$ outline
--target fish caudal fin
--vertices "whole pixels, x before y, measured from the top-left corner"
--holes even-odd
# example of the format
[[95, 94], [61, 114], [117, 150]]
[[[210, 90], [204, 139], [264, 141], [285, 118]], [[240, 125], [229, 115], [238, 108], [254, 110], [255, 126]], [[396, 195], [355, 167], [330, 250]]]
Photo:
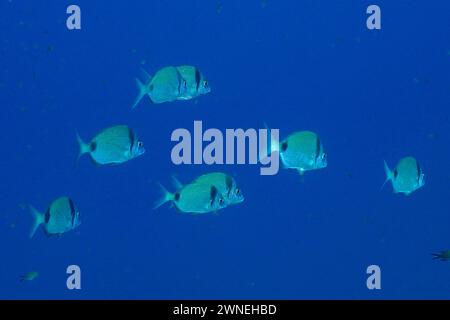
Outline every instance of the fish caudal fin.
[[77, 162], [78, 164], [78, 162], [81, 157], [82, 156], [87, 153], [90, 153], [91, 149], [90, 144], [86, 144], [81, 138], [77, 131], [76, 135], [77, 141], [79, 145], [80, 150], [78, 155], [76, 163]]
[[136, 77], [135, 81], [139, 91], [138, 95], [132, 107], [133, 110], [140, 102], [144, 96], [148, 94], [149, 91], [148, 90], [147, 86], [138, 79]]
[[152, 77], [145, 69], [141, 68], [141, 74], [144, 79], [145, 84], [146, 83], [150, 83], [151, 79], [152, 79]]
[[269, 155], [273, 152], [279, 152], [280, 150], [279, 142], [277, 139], [273, 139], [272, 131], [271, 130], [268, 126], [267, 123], [264, 122], [264, 126], [268, 133], [268, 134], [270, 141], [270, 146]]
[[34, 219], [31, 231], [30, 232], [29, 236], [31, 239], [34, 235], [36, 231], [43, 222], [44, 224], [44, 215], [42, 214], [38, 211], [32, 206], [30, 204], [29, 208], [30, 212]]
[[161, 191], [162, 196], [154, 203], [153, 209], [155, 210], [167, 202], [174, 200], [174, 195], [167, 190], [162, 184], [158, 183], [159, 187]]
[[440, 259], [441, 258], [441, 254], [436, 253], [432, 253], [433, 259], [432, 257], [433, 260]]
[[258, 161], [264, 160], [270, 157], [273, 152], [278, 152], [279, 150], [279, 142], [274, 139], [273, 139], [271, 130], [266, 123], [267, 122], [264, 122], [264, 126], [267, 131], [267, 143], [265, 146], [265, 150], [261, 149], [258, 153]]
[[444, 253], [432, 253], [433, 258], [431, 259], [433, 260], [437, 260], [444, 261], [444, 262], [449, 260], [445, 255], [444, 257]]
[[393, 175], [392, 172], [388, 166], [385, 160], [384, 163], [384, 167], [386, 178], [383, 184], [380, 189], [380, 190], [383, 189], [383, 188], [388, 181], [391, 180]]
[[179, 190], [183, 188], [183, 184], [173, 175], [172, 176], [172, 182], [173, 186], [177, 189], [175, 190]]

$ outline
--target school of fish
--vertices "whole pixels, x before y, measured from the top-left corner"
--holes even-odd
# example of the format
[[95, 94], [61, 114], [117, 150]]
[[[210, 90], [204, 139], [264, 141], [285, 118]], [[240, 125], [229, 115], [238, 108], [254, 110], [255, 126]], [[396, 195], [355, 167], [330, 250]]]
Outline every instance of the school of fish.
[[[169, 191], [160, 183], [161, 197], [154, 203], [154, 210], [168, 203], [180, 213], [198, 215], [218, 212], [232, 205], [241, 204], [245, 199], [242, 191], [233, 177], [223, 172], [214, 172], [202, 175], [185, 184], [181, 183], [177, 178], [172, 177], [173, 191]], [[198, 67], [186, 65], [180, 66], [167, 66], [156, 71], [152, 76], [142, 69], [143, 80], [136, 79], [138, 94], [132, 107], [136, 108], [147, 95], [150, 104], [157, 104], [194, 99], [212, 92], [209, 83]], [[144, 144], [133, 129], [126, 125], [121, 124], [102, 129], [86, 143], [77, 132], [76, 136], [79, 147], [77, 162], [86, 154], [96, 166], [119, 165], [144, 155], [145, 151]], [[296, 170], [300, 175], [327, 167], [327, 155], [319, 135], [311, 131], [298, 131], [290, 134], [278, 142], [271, 141], [270, 152], [278, 152], [283, 168]], [[45, 211], [41, 212], [29, 205], [30, 211], [34, 219], [30, 234], [32, 238], [41, 226], [46, 236], [60, 236], [80, 226], [80, 214], [74, 201], [68, 197], [60, 197], [51, 202]], [[401, 193], [408, 196], [425, 185], [424, 173], [420, 164], [413, 156], [401, 158], [392, 171], [385, 161], [384, 166], [386, 178], [385, 183], [391, 182], [394, 193]], [[433, 254], [433, 258], [445, 261], [450, 260], [450, 250]], [[21, 281], [29, 281], [37, 278], [38, 272], [29, 272], [21, 277]]]

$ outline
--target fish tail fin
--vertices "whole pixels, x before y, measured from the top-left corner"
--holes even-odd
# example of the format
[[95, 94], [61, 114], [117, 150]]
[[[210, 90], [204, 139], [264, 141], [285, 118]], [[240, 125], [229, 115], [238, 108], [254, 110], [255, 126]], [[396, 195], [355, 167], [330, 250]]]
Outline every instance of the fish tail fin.
[[180, 190], [183, 186], [183, 185], [178, 179], [176, 176], [172, 175], [171, 178], [172, 178], [172, 182], [173, 186], [177, 189], [175, 190]]
[[383, 188], [388, 181], [392, 179], [392, 174], [393, 176], [392, 172], [388, 166], [385, 160], [384, 162], [384, 167], [386, 178], [382, 186], [381, 186], [380, 190], [383, 189]]
[[260, 150], [260, 152], [258, 152], [258, 161], [260, 161], [266, 159], [271, 156], [272, 152], [277, 151], [279, 151], [279, 147], [277, 142], [272, 139], [272, 133], [266, 122], [264, 122], [264, 127], [267, 131], [267, 138], [268, 140], [266, 146], [265, 145], [266, 150]]
[[90, 152], [90, 144], [86, 144], [81, 138], [78, 132], [76, 132], [76, 136], [77, 140], [80, 150], [77, 158], [76, 163], [78, 163], [79, 159], [85, 154]]
[[144, 79], [145, 84], [146, 83], [150, 83], [150, 82], [152, 78], [152, 76], [143, 68], [141, 68], [141, 74]]
[[167, 202], [171, 201], [174, 199], [174, 195], [167, 190], [161, 183], [158, 183], [158, 185], [160, 189], [162, 195], [161, 196], [154, 204], [153, 209], [155, 210]]
[[31, 231], [30, 232], [29, 236], [31, 239], [34, 235], [39, 226], [43, 223], [44, 223], [44, 215], [35, 209], [33, 206], [29, 205], [29, 210], [34, 219]]
[[140, 102], [144, 96], [148, 94], [148, 89], [146, 85], [137, 78], [136, 77], [135, 81], [139, 91], [138, 95], [132, 107], [133, 110]]
[[279, 141], [274, 141], [276, 140], [272, 139], [272, 135], [270, 127], [268, 126], [266, 122], [264, 122], [264, 126], [268, 133], [268, 135], [270, 138], [270, 146], [269, 155], [273, 152], [280, 152]]
[[431, 259], [433, 260], [440, 259], [441, 258], [441, 254], [437, 253], [432, 253], [433, 258]]

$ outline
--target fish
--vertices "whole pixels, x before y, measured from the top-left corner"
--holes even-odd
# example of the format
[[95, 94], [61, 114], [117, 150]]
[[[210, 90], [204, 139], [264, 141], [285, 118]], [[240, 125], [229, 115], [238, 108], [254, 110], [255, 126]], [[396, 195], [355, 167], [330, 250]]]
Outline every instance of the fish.
[[152, 104], [157, 104], [174, 101], [186, 93], [187, 86], [187, 82], [175, 66], [169, 66], [158, 70], [152, 77], [144, 70], [142, 70], [146, 80], [145, 84], [140, 81], [137, 77], [136, 80], [136, 84], [139, 90], [139, 93], [132, 107], [133, 110], [139, 104], [143, 97], [147, 95], [149, 97]]
[[89, 154], [94, 163], [99, 166], [104, 165], [120, 164], [140, 156], [146, 152], [142, 141], [140, 141], [133, 130], [129, 127], [125, 125], [117, 125], [103, 130], [92, 139], [90, 143], [85, 143], [77, 132], [77, 139], [80, 149], [77, 162], [84, 154]]
[[20, 281], [22, 282], [27, 281], [31, 281], [36, 279], [39, 275], [39, 273], [35, 271], [32, 271], [20, 276]]
[[183, 66], [178, 66], [177, 68], [183, 78], [186, 82], [186, 90], [184, 94], [181, 95], [176, 99], [181, 100], [187, 100], [192, 99], [201, 95], [205, 95], [211, 91], [208, 80], [204, 78], [200, 70], [197, 67], [185, 65]]
[[197, 178], [193, 183], [199, 183], [203, 184], [214, 185], [223, 196], [226, 202], [226, 205], [236, 204], [240, 203], [244, 201], [244, 197], [240, 188], [238, 187], [234, 178], [224, 173], [218, 172], [208, 173]]
[[171, 202], [179, 212], [194, 214], [202, 214], [214, 212], [226, 207], [226, 202], [223, 196], [215, 186], [203, 183], [191, 183], [183, 186], [178, 186], [177, 191], [174, 193], [169, 192], [162, 184], [159, 184], [162, 193], [162, 197], [155, 203], [154, 208], [155, 210], [167, 202]]
[[321, 169], [327, 167], [327, 156], [319, 136], [315, 133], [310, 131], [300, 131], [292, 134], [279, 143], [271, 141], [271, 152], [278, 151], [279, 153], [283, 168], [294, 169], [298, 171], [301, 176], [307, 171]]
[[450, 259], [450, 250], [446, 250], [438, 253], [434, 253], [432, 254], [433, 258], [433, 260], [435, 260], [439, 259], [441, 261], [449, 261]]
[[32, 238], [39, 227], [42, 225], [47, 236], [57, 235], [61, 235], [76, 228], [81, 224], [80, 217], [80, 213], [74, 203], [73, 200], [68, 197], [60, 197], [53, 201], [45, 212], [46, 213], [41, 213], [32, 206], [30, 204], [29, 209], [34, 219], [34, 222], [29, 237]]
[[409, 156], [401, 159], [393, 171], [391, 171], [385, 160], [384, 162], [384, 167], [386, 179], [382, 187], [389, 181], [391, 180], [394, 193], [402, 193], [406, 195], [409, 195], [416, 190], [424, 186], [425, 182], [424, 178], [424, 174], [418, 161], [413, 157]]

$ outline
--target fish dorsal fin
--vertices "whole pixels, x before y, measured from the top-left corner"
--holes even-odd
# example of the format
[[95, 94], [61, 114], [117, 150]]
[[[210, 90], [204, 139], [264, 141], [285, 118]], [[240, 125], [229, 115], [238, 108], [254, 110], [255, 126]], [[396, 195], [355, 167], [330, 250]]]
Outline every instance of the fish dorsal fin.
[[227, 193], [229, 197], [231, 191], [233, 187], [233, 181], [232, 177], [231, 177], [228, 175], [226, 175], [226, 181]]

